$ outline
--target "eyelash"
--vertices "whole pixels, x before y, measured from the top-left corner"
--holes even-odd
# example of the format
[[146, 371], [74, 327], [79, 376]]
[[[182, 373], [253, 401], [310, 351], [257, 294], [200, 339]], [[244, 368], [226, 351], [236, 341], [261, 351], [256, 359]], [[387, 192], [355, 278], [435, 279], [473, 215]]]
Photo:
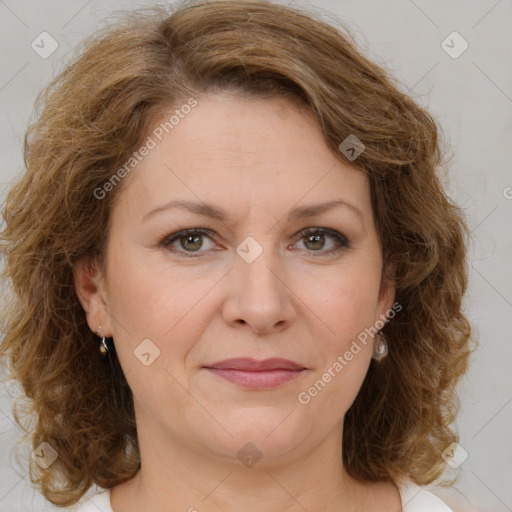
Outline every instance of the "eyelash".
[[[321, 234], [330, 236], [336, 240], [338, 244], [338, 247], [324, 251], [320, 250], [310, 252], [318, 252], [322, 255], [333, 255], [338, 253], [345, 249], [350, 248], [350, 241], [343, 235], [336, 231], [323, 228], [307, 228], [298, 233], [298, 241], [302, 240], [308, 236]], [[159, 245], [167, 249], [173, 242], [191, 235], [203, 235], [207, 236], [211, 239], [212, 232], [210, 230], [201, 228], [191, 228], [174, 233], [165, 237], [160, 241]], [[206, 251], [176, 251], [177, 254], [186, 254], [185, 258], [194, 258], [201, 257], [198, 253]]]

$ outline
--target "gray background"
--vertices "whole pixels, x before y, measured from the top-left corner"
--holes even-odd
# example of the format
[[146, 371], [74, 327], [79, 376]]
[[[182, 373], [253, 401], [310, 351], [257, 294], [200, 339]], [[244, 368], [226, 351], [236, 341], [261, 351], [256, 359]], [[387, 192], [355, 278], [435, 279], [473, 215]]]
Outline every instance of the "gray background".
[[[331, 13], [350, 27], [369, 56], [392, 71], [406, 90], [438, 119], [453, 157], [446, 183], [451, 195], [465, 208], [474, 238], [470, 256], [470, 287], [466, 303], [467, 312], [481, 343], [472, 360], [470, 370], [460, 389], [461, 412], [457, 423], [461, 438], [461, 446], [469, 456], [459, 467], [460, 476], [453, 490], [436, 492], [457, 509], [502, 512], [512, 509], [512, 445], [510, 433], [512, 421], [512, 388], [511, 384], [512, 280], [510, 266], [512, 250], [512, 151], [511, 22], [512, 0], [452, 0], [448, 1], [398, 0], [383, 2], [376, 0], [318, 0], [308, 3], [293, 2], [324, 13], [326, 18], [337, 23]], [[140, 1], [70, 1], [0, 0], [1, 77], [0, 82], [0, 142], [1, 146], [0, 179], [3, 200], [9, 181], [23, 169], [21, 145], [36, 95], [64, 65], [76, 43], [102, 25], [103, 20], [116, 9], [149, 5]], [[0, 511], [54, 510], [31, 490], [26, 469], [17, 465], [11, 449], [21, 433], [11, 418], [11, 400], [3, 387], [0, 391]], [[48, 31], [60, 46], [50, 57], [43, 59], [30, 46], [42, 31]], [[448, 55], [440, 44], [455, 30], [469, 43], [469, 48], [456, 59]]]

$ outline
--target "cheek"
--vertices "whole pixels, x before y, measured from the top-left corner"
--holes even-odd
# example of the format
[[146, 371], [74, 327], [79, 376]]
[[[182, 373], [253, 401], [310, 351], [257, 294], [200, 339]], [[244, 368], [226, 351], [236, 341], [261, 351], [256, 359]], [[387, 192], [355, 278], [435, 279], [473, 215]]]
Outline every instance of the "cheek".
[[111, 313], [125, 329], [123, 330], [135, 334], [150, 337], [160, 338], [174, 327], [186, 314], [191, 308], [194, 297], [203, 293], [201, 289], [201, 283], [196, 283], [193, 287], [187, 286], [186, 277], [183, 272], [178, 269], [169, 269], [157, 264], [148, 255], [128, 247], [124, 247], [121, 242], [113, 239], [112, 244], [113, 249], [109, 266], [109, 292]]
[[362, 265], [363, 259], [351, 266], [346, 266], [333, 272], [324, 289], [319, 289], [311, 296], [308, 305], [316, 318], [319, 361], [319, 366], [309, 384], [313, 385], [311, 401], [315, 401], [318, 413], [332, 414], [332, 410], [342, 413], [349, 408], [356, 396], [366, 375], [372, 354], [373, 343], [370, 329], [374, 324], [378, 293], [380, 285], [380, 275], [377, 264]]
[[[144, 340], [149, 339], [156, 347], [148, 346], [158, 355], [150, 368], [173, 368], [177, 373], [176, 377], [180, 377], [187, 355], [191, 351], [211, 320], [211, 315], [215, 312], [209, 300], [213, 286], [218, 278], [214, 279], [209, 275], [191, 277], [191, 268], [152, 262], [145, 254], [140, 254], [136, 251], [126, 251], [116, 250], [112, 255], [111, 264], [109, 268], [109, 311], [114, 319], [113, 326], [116, 349], [125, 374], [133, 368], [132, 379], [143, 370], [135, 356]], [[121, 249], [122, 245], [112, 245]]]
[[190, 405], [188, 396], [179, 384], [186, 381], [184, 364], [188, 354], [201, 334], [208, 319], [201, 302], [208, 290], [205, 280], [194, 282], [194, 286], [189, 286], [181, 272], [173, 273], [172, 284], [153, 266], [126, 254], [117, 259], [118, 265], [112, 264], [109, 272], [110, 304], [109, 310], [114, 320], [112, 324], [116, 351], [124, 374], [139, 408], [147, 410], [151, 416], [162, 407], [162, 400], [172, 397], [173, 406], [166, 412], [173, 421], [179, 422], [179, 411]]
[[368, 267], [363, 270], [354, 266], [341, 269], [334, 271], [323, 287], [318, 287], [314, 293], [309, 293], [308, 305], [312, 311], [319, 319], [319, 324], [323, 324], [331, 346], [337, 350], [342, 350], [363, 331], [374, 324], [380, 281], [380, 273], [376, 272], [374, 268]]
[[317, 345], [316, 349], [319, 363], [307, 384], [308, 387], [301, 390], [304, 394], [299, 399], [301, 404], [308, 402], [312, 406], [309, 410], [311, 414], [331, 419], [326, 422], [326, 427], [340, 421], [355, 399], [367, 373], [372, 354], [373, 342], [368, 329], [373, 325], [373, 316], [375, 299], [372, 283], [365, 280], [350, 281], [350, 287], [348, 282], [341, 279], [337, 282], [333, 282], [333, 286], [338, 285], [338, 290], [330, 293], [316, 312], [318, 317], [326, 320], [327, 327], [322, 326], [323, 322], [317, 322]]

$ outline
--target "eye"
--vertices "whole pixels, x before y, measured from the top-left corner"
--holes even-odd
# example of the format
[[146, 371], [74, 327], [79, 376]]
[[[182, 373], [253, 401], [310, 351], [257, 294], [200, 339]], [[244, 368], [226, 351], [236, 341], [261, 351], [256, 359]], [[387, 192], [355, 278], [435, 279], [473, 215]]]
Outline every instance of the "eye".
[[[194, 228], [177, 232], [168, 236], [161, 241], [159, 244], [168, 249], [172, 252], [183, 253], [183, 252], [188, 253], [186, 257], [198, 257], [189, 253], [202, 252], [198, 250], [203, 246], [202, 238], [207, 237], [211, 239], [209, 230], [198, 228]], [[182, 250], [176, 248], [172, 249], [171, 248], [177, 241]]]
[[[318, 252], [322, 255], [327, 255], [336, 254], [350, 247], [349, 240], [342, 234], [336, 231], [323, 228], [307, 228], [299, 233], [300, 239], [299, 241], [303, 241], [307, 249], [314, 252]], [[327, 237], [334, 241], [334, 244], [331, 240], [331, 248], [327, 250], [321, 250], [326, 246], [325, 238]]]
[[[349, 240], [342, 234], [336, 231], [323, 228], [308, 228], [298, 233], [299, 241], [304, 243], [307, 251], [320, 253], [322, 255], [329, 255], [336, 254], [350, 247]], [[203, 246], [203, 239], [205, 237], [212, 241], [212, 231], [201, 228], [192, 228], [174, 233], [165, 237], [159, 244], [172, 252], [188, 257], [199, 257], [200, 254], [195, 255], [194, 253], [206, 252], [200, 250]], [[326, 247], [332, 246], [327, 250], [323, 250], [326, 246], [326, 238], [331, 240], [330, 245], [328, 242]]]

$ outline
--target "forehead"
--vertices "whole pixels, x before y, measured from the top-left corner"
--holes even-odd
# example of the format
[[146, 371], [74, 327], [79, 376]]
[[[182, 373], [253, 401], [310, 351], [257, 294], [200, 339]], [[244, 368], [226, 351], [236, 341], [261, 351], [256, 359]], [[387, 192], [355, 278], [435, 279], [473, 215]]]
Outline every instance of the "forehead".
[[263, 99], [242, 97], [231, 94], [212, 94], [197, 98], [197, 105], [159, 140], [153, 133], [169, 119], [171, 112], [153, 123], [148, 133], [155, 143], [154, 147], [135, 167], [123, 195], [141, 212], [174, 199], [190, 199], [223, 205], [224, 209], [248, 209], [254, 206], [272, 211], [278, 206], [291, 208], [299, 202], [309, 203], [337, 199], [352, 199], [363, 209], [368, 206], [369, 196], [367, 178], [363, 172], [348, 165], [334, 155], [326, 144], [319, 125], [311, 112], [282, 98]]

